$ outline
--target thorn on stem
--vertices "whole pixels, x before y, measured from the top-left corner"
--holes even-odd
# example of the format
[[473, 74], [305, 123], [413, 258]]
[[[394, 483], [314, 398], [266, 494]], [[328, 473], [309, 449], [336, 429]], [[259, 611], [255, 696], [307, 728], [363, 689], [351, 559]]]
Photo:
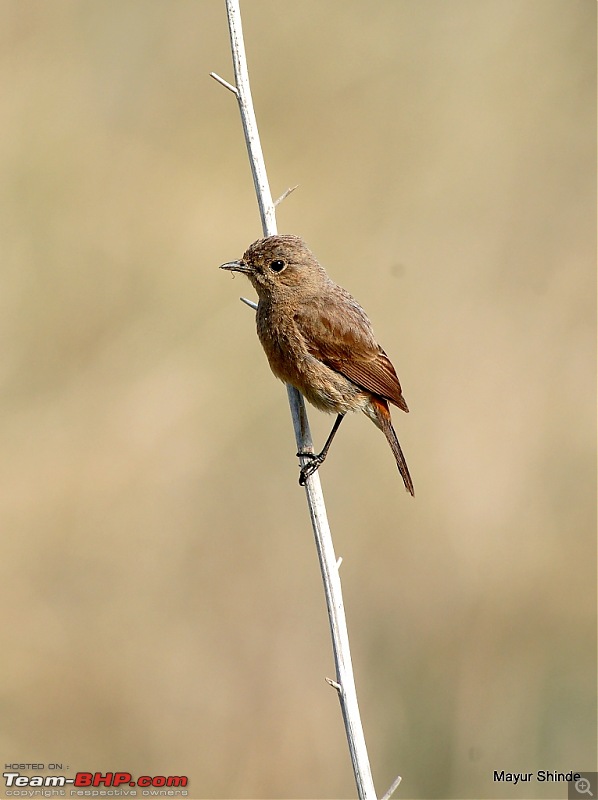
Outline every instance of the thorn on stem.
[[274, 202], [274, 207], [276, 207], [283, 201], [294, 191], [298, 188], [298, 184], [294, 186], [289, 188], [275, 201]]
[[400, 783], [403, 778], [399, 775], [393, 782], [387, 792], [383, 796], [382, 800], [390, 800], [390, 799], [396, 790]]
[[225, 80], [214, 72], [209, 72], [211, 77], [238, 97], [239, 93], [237, 88]]
[[250, 307], [255, 310], [257, 310], [258, 306], [255, 302], [246, 298], [242, 297], [239, 299]]
[[340, 694], [342, 688], [340, 684], [336, 681], [327, 677], [325, 679], [328, 684], [335, 689]]

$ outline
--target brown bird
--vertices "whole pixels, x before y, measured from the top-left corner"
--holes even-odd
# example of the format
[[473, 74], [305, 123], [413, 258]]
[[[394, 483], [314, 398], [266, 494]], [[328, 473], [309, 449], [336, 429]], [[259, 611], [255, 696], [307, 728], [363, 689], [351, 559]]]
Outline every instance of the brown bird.
[[301, 468], [299, 483], [304, 486], [306, 480], [323, 462], [341, 422], [348, 411], [363, 411], [386, 436], [394, 455], [407, 491], [414, 495], [413, 483], [391, 420], [389, 402], [408, 412], [396, 372], [391, 362], [376, 340], [370, 321], [361, 307], [347, 291], [333, 282], [300, 237], [292, 235], [277, 235], [258, 240], [250, 245], [240, 260], [223, 264], [220, 268], [246, 274], [259, 296], [257, 312], [257, 332], [274, 375], [298, 389], [311, 404], [323, 411], [338, 415], [321, 453], [297, 453], [310, 461]]

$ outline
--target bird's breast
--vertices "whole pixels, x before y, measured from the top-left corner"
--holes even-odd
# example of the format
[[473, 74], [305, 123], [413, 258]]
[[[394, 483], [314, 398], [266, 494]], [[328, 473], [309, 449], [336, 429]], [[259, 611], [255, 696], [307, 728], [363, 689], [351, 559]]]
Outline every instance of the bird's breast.
[[301, 364], [307, 354], [307, 349], [294, 321], [292, 309], [280, 308], [274, 305], [265, 305], [259, 304], [257, 318], [257, 328], [258, 336], [266, 354], [271, 368], [275, 375], [285, 382], [295, 385], [300, 369]]

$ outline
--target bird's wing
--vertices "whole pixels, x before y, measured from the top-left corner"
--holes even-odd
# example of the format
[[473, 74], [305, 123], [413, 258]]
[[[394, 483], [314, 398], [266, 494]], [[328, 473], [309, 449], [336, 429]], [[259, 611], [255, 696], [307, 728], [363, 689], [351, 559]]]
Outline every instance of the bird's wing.
[[332, 369], [342, 374], [361, 388], [385, 398], [402, 409], [408, 411], [396, 372], [390, 360], [375, 339], [371, 325], [362, 309], [349, 294], [342, 290], [342, 295], [332, 298], [321, 298], [296, 310], [294, 317], [298, 329], [311, 355]]

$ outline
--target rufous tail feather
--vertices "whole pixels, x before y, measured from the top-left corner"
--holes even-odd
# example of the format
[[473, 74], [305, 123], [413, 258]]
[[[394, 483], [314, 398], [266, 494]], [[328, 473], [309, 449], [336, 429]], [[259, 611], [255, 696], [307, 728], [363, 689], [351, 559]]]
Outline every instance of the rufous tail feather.
[[405, 485], [406, 490], [414, 497], [414, 488], [407, 464], [391, 421], [391, 417], [386, 402], [377, 399], [372, 404], [375, 410], [376, 422], [378, 426], [384, 433], [394, 454], [398, 468]]

